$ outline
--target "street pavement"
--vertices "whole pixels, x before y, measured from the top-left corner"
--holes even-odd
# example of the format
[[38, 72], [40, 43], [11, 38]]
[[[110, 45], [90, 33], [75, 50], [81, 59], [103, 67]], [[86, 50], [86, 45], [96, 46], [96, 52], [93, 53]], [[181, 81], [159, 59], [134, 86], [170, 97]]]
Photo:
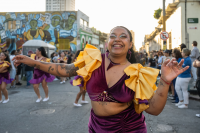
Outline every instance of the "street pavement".
[[[6, 104], [0, 104], [0, 133], [88, 133], [88, 126], [87, 128], [91, 108], [91, 104], [85, 104], [81, 107], [74, 107], [73, 104], [76, 96], [79, 91], [79, 87], [72, 87], [68, 81], [64, 84], [60, 85], [58, 80], [48, 84], [49, 88], [49, 94], [50, 100], [47, 102], [43, 102], [37, 103], [35, 102], [37, 98], [33, 88], [28, 88], [28, 89], [23, 86], [12, 89], [8, 89], [10, 102]], [[168, 133], [200, 133], [200, 118], [196, 118], [195, 114], [200, 113], [200, 101], [190, 99], [189, 109], [178, 109], [175, 105], [171, 103], [171, 100], [168, 100], [164, 109], [162, 113], [158, 116], [154, 116], [144, 113], [146, 117], [146, 121], [148, 133], [161, 133], [165, 132]], [[41, 95], [44, 99], [44, 93], [42, 87], [40, 86]], [[85, 99], [89, 101], [88, 94]], [[22, 83], [25, 84], [25, 82]]]

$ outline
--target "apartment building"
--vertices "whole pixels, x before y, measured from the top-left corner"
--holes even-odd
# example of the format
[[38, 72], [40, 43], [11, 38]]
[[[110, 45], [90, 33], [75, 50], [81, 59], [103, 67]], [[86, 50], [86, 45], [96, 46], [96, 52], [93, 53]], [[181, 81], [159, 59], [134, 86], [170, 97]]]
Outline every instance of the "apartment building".
[[46, 11], [75, 11], [75, 0], [46, 0], [46, 5], [45, 3], [46, 7]]

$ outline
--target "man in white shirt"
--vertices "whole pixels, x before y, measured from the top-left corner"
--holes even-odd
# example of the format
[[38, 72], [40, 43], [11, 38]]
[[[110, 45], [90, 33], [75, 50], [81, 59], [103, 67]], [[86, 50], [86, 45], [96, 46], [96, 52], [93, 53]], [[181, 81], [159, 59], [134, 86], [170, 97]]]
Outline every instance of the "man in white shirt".
[[[191, 52], [190, 59], [191, 57], [192, 64], [199, 56], [199, 49], [197, 47], [197, 42], [195, 41], [194, 40], [192, 44], [193, 48]], [[193, 65], [191, 68], [191, 70], [193, 77], [193, 84], [195, 89], [195, 86], [197, 78], [197, 73], [196, 75], [197, 67], [196, 69]]]

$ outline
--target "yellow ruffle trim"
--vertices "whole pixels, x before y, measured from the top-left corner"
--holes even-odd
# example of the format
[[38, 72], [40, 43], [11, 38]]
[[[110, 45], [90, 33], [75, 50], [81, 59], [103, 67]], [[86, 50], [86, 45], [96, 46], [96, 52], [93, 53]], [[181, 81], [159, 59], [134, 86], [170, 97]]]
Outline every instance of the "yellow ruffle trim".
[[160, 70], [148, 67], [144, 67], [140, 64], [133, 64], [129, 66], [123, 71], [130, 77], [130, 78], [126, 80], [125, 81], [126, 86], [133, 90], [135, 92], [134, 101], [133, 99], [134, 103], [135, 111], [139, 114], [143, 111], [147, 109], [150, 106], [145, 104], [146, 103], [139, 104], [139, 99], [143, 100], [147, 100], [151, 99], [155, 92], [155, 91], [157, 88], [155, 84], [159, 71]]
[[[34, 60], [35, 60], [35, 58], [36, 54], [31, 54], [31, 57], [30, 58]], [[46, 58], [46, 61], [45, 62], [49, 62], [50, 64], [51, 60], [50, 58]], [[41, 60], [43, 63], [44, 61], [45, 60]]]
[[73, 86], [77, 86], [81, 84], [82, 80], [81, 78], [76, 79], [78, 80], [73, 80]]
[[[0, 62], [1, 65], [0, 66], [1, 69], [2, 67], [9, 67], [10, 66], [10, 63], [8, 61], [3, 61], [3, 63], [2, 62]], [[1, 63], [2, 63], [2, 64]]]
[[31, 57], [30, 58], [34, 60], [35, 60], [35, 58], [36, 54], [31, 54]]
[[86, 91], [86, 85], [87, 81], [91, 78], [92, 72], [101, 66], [102, 59], [101, 54], [101, 52], [95, 47], [89, 44], [87, 44], [83, 52], [82, 50], [77, 58], [77, 61], [74, 63], [75, 67], [79, 67], [79, 71], [78, 69], [77, 72], [78, 75], [83, 77], [84, 81], [84, 87], [83, 87]]

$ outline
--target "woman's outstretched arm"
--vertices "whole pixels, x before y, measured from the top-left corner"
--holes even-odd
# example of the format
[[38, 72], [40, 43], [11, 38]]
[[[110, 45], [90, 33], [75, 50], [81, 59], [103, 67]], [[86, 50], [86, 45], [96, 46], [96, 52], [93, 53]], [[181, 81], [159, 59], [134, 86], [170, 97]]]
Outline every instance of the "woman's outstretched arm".
[[78, 67], [75, 67], [74, 64], [70, 64], [56, 63], [48, 63], [44, 62], [36, 61], [26, 56], [22, 55], [18, 55], [13, 58], [14, 62], [14, 64], [18, 65], [22, 63], [32, 67], [34, 67], [43, 71], [51, 74], [56, 76], [63, 77], [70, 77], [75, 76], [77, 75], [76, 71], [78, 70]]
[[184, 60], [183, 60], [178, 64], [175, 58], [170, 61], [170, 60], [165, 61], [162, 66], [161, 69], [161, 75], [160, 82], [158, 86], [158, 88], [156, 92], [153, 97], [149, 100], [149, 108], [145, 110], [148, 113], [154, 115], [159, 115], [162, 111], [163, 110], [166, 103], [168, 94], [169, 86], [173, 79], [177, 77], [177, 76], [185, 71], [190, 67], [188, 66], [187, 66], [184, 68], [182, 68], [182, 66], [184, 62]]

